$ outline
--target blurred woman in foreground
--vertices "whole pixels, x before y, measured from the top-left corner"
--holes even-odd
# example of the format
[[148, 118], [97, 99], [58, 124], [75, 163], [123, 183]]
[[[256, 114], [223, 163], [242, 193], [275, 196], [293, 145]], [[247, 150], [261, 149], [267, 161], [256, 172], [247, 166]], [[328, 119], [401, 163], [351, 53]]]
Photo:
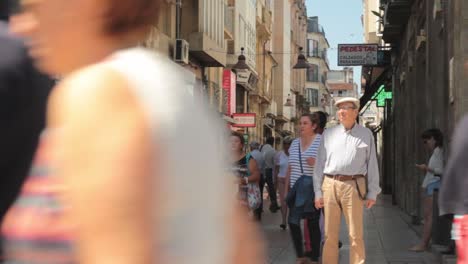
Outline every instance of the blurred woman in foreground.
[[3, 231], [6, 242], [6, 262], [37, 263], [122, 263], [259, 263], [260, 245], [251, 226], [236, 210], [230, 194], [229, 181], [219, 176], [224, 172], [226, 156], [218, 143], [223, 142], [221, 129], [204, 107], [195, 104], [185, 91], [186, 87], [195, 84], [194, 77], [165, 57], [135, 46], [145, 39], [153, 21], [158, 21], [160, 0], [24, 0], [22, 13], [13, 21], [13, 31], [28, 38], [30, 53], [43, 72], [64, 77], [53, 92], [49, 101], [47, 123], [30, 177], [24, 186], [20, 197], [5, 219]]

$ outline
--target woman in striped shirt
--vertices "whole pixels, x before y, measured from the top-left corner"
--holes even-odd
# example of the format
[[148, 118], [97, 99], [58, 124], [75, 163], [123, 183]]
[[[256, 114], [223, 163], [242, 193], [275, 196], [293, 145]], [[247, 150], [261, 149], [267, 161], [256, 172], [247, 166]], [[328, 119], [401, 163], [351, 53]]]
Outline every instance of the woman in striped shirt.
[[[306, 204], [299, 207], [296, 205], [290, 208], [290, 215], [288, 220], [292, 239], [295, 247], [297, 258], [297, 263], [308, 263], [306, 258], [304, 258], [303, 240], [299, 221], [297, 221], [297, 217], [307, 220], [312, 250], [311, 259], [312, 263], [317, 263], [319, 257], [321, 236], [319, 225], [319, 211], [315, 210], [313, 206], [308, 206], [308, 202], [313, 202], [313, 172], [316, 158], [321, 139], [321, 135], [316, 133], [319, 122], [319, 117], [317, 113], [305, 114], [300, 118], [300, 126], [301, 136], [292, 142], [290, 149], [289, 164], [288, 172], [286, 176], [286, 193], [295, 190], [297, 195], [304, 195], [307, 199]], [[294, 185], [309, 183], [311, 188], [305, 188], [311, 192], [305, 193], [300, 193], [300, 190], [304, 190], [303, 186], [296, 186]]]

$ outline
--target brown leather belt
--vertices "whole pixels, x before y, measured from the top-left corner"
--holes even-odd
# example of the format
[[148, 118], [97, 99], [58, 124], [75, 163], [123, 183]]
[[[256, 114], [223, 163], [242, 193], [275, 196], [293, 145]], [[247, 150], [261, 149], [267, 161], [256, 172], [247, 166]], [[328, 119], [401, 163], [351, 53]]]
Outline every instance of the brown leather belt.
[[349, 181], [356, 179], [365, 177], [365, 176], [360, 174], [358, 175], [331, 175], [325, 174], [325, 176], [331, 178], [335, 180], [342, 181], [342, 182]]

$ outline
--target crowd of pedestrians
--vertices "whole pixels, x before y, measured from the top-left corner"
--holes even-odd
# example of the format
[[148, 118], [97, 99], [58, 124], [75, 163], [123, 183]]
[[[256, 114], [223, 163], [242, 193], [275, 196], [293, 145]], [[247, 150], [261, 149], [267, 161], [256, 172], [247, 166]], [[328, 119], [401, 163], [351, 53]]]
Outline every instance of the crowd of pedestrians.
[[[0, 115], [4, 124], [0, 133], [0, 170], [3, 174], [0, 186], [0, 215], [2, 222], [1, 261], [12, 263], [262, 263], [265, 258], [254, 221], [261, 221], [264, 210], [263, 192], [266, 185], [270, 202], [268, 209], [273, 213], [281, 212], [280, 229], [289, 231], [299, 264], [314, 263], [338, 264], [339, 231], [342, 214], [348, 226], [351, 264], [366, 263], [364, 239], [363, 211], [375, 205], [380, 189], [375, 139], [371, 131], [357, 123], [360, 105], [357, 98], [343, 98], [337, 101], [339, 125], [325, 129], [328, 117], [322, 112], [304, 114], [300, 117], [298, 138], [286, 137], [280, 139], [280, 151], [275, 150], [275, 138], [267, 137], [263, 145], [256, 141], [247, 143], [242, 134], [233, 131], [229, 137], [229, 148], [222, 147], [226, 139], [223, 127], [207, 108], [194, 102], [182, 88], [195, 84], [195, 77], [165, 57], [139, 47], [159, 14], [162, 0], [89, 1], [38, 0], [22, 2], [21, 13], [11, 17], [12, 11], [20, 9], [17, 1], [1, 0], [0, 8]], [[444, 167], [444, 136], [439, 129], [426, 130], [421, 137], [430, 157], [427, 164], [414, 164], [425, 176], [423, 183], [424, 227], [422, 242], [409, 249], [417, 252], [427, 250], [431, 239], [434, 191], [439, 190], [440, 213], [453, 217], [453, 234], [460, 264], [468, 264], [468, 218], [467, 193], [468, 119], [464, 118], [456, 130], [448, 161]], [[59, 82], [47, 76], [60, 76]]]

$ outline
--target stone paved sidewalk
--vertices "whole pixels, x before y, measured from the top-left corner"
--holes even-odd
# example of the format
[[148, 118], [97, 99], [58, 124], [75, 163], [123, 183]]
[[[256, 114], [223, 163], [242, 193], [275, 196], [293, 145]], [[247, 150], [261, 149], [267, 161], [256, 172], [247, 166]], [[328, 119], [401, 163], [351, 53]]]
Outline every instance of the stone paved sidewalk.
[[[382, 196], [379, 200], [375, 207], [370, 210], [365, 210], [365, 217], [364, 221], [365, 229], [365, 237], [367, 257], [367, 264], [430, 264], [437, 263], [435, 257], [431, 252], [417, 253], [409, 252], [407, 249], [412, 245], [418, 242], [419, 238], [415, 232], [405, 220], [404, 213], [396, 207], [392, 206], [390, 197]], [[262, 220], [262, 228], [268, 247], [268, 259], [267, 263], [276, 264], [295, 264], [295, 253], [290, 238], [288, 230], [284, 231], [279, 228], [281, 220], [280, 212], [273, 214], [266, 210]], [[341, 239], [343, 246], [340, 251], [340, 264], [349, 263], [349, 242], [347, 236], [346, 222], [342, 221], [341, 232]], [[270, 205], [267, 201], [265, 205]]]

